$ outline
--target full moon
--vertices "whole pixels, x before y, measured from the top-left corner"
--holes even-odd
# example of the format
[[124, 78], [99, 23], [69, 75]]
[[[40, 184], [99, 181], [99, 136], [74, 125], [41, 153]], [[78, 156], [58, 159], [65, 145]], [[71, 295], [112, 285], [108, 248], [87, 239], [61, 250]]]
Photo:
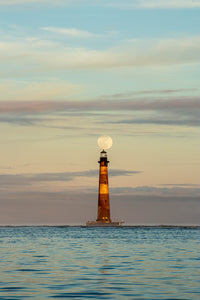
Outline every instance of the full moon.
[[104, 136], [100, 136], [98, 139], [98, 146], [103, 150], [105, 150], [111, 148], [112, 144], [112, 138], [110, 136], [102, 135]]

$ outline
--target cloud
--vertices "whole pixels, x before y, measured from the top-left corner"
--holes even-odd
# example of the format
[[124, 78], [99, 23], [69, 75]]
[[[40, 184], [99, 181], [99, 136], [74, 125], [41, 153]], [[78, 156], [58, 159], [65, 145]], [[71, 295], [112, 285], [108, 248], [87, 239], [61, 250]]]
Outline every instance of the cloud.
[[159, 117], [153, 117], [155, 118], [149, 117], [151, 118], [147, 117], [146, 119], [142, 118], [141, 119], [137, 118], [133, 119], [128, 119], [120, 120], [110, 123], [125, 124], [135, 124], [142, 125], [140, 124], [158, 125], [177, 126], [200, 126], [200, 120], [195, 118], [188, 118], [176, 119], [169, 116], [169, 118], [164, 118], [161, 116]]
[[[20, 115], [22, 116], [0, 116], [0, 123], [6, 123], [16, 125], [16, 124], [22, 126], [34, 126], [40, 124], [41, 126], [44, 121], [36, 117], [37, 118], [32, 117], [28, 117], [24, 116]], [[47, 120], [49, 119], [45, 119], [45, 122], [49, 121]]]
[[[86, 224], [87, 220], [96, 220], [98, 195], [97, 191], [82, 188], [74, 190], [68, 188], [64, 191], [51, 191], [47, 190], [43, 191], [38, 190], [18, 191], [9, 189], [5, 191], [1, 191], [0, 200], [1, 209], [0, 212], [0, 224], [77, 224]], [[153, 194], [138, 194], [128, 193], [124, 190], [120, 192], [116, 190], [116, 193], [110, 192], [110, 196], [111, 214], [112, 220], [120, 219], [124, 219], [126, 224], [199, 224], [200, 208], [199, 193], [196, 197], [191, 195], [162, 196]]]
[[11, 80], [0, 84], [0, 94], [1, 94], [0, 98], [4, 100], [14, 100], [29, 101], [38, 99], [43, 100], [47, 100], [66, 99], [67, 95], [71, 95], [74, 93], [79, 93], [82, 89], [81, 85], [70, 84], [65, 81], [56, 79], [55, 80], [51, 79], [53, 80], [37, 82], [31, 81], [33, 82], [13, 81]]
[[75, 6], [78, 3], [82, 4], [86, 3], [85, 4], [89, 3], [88, 0], [56, 0], [58, 1], [52, 0], [0, 0], [0, 5], [9, 6], [14, 5], [37, 4], [45, 4], [49, 6], [49, 5], [58, 6], [58, 5], [65, 6], [71, 5], [73, 6], [75, 2]]
[[109, 176], [129, 176], [135, 174], [139, 174], [143, 172], [141, 171], [134, 171], [119, 169], [111, 169], [109, 172]]
[[122, 42], [117, 46], [101, 50], [73, 47], [68, 47], [63, 43], [56, 43], [51, 47], [46, 46], [47, 41], [43, 41], [44, 45], [42, 47], [42, 40], [40, 40], [39, 45], [30, 39], [25, 39], [17, 40], [13, 38], [13, 42], [5, 41], [0, 41], [0, 58], [2, 65], [1, 72], [4, 77], [11, 72], [18, 72], [21, 74], [39, 73], [44, 72], [68, 70], [99, 69], [108, 69], [125, 67], [127, 68], [140, 67], [165, 66], [189, 64], [193, 64], [200, 63], [200, 36], [193, 37], [157, 39], [150, 40], [130, 40], [126, 42]]
[[200, 189], [199, 185], [185, 184], [181, 184], [167, 185], [163, 184], [162, 187], [152, 186], [124, 187], [118, 187], [110, 188], [110, 192], [116, 195], [120, 194], [131, 195], [138, 195], [143, 196], [141, 195], [154, 196], [161, 197], [165, 199], [169, 197], [182, 197], [183, 199], [186, 197], [198, 197], [199, 193], [200, 193]]
[[174, 184], [160, 184], [160, 186], [164, 186], [171, 187], [169, 186], [176, 187], [200, 187], [200, 184], [185, 184], [187, 183], [183, 184], [176, 184], [172, 183]]
[[[196, 8], [200, 7], [200, 1], [198, 0], [158, 0], [160, 1], [154, 0], [125, 0], [127, 1], [118, 0], [112, 1], [114, 0], [98, 0], [93, 3], [97, 6], [95, 7], [102, 6], [108, 6], [121, 8], [126, 9], [135, 9], [139, 8], [146, 9], [168, 9], [189, 8]], [[50, 0], [0, 0], [0, 5], [14, 5], [31, 4], [64, 5], [68, 5], [73, 6], [77, 4], [77, 3], [83, 5], [91, 5], [91, 2], [87, 0], [72, 0], [74, 1], [66, 0], [56, 0], [58, 1]]]
[[141, 9], [172, 9], [191, 8], [199, 8], [200, 6], [200, 0], [133, 0], [128, 0], [124, 1], [118, 0], [114, 1], [112, 0], [110, 1], [104, 2], [104, 5], [108, 6], [115, 7], [122, 9], [136, 9], [140, 8]]
[[160, 1], [152, 0], [140, 0], [138, 4], [139, 4], [140, 7], [145, 8], [195, 8], [200, 7], [200, 0], [158, 0]]
[[[0, 123], [7, 123], [31, 126], [32, 125], [37, 125], [63, 129], [75, 129], [80, 128], [84, 117], [87, 117], [88, 125], [96, 128], [102, 124], [119, 124], [133, 125], [131, 124], [144, 125], [148, 124], [152, 125], [197, 127], [200, 126], [200, 97], [182, 97], [178, 96], [168, 98], [164, 97], [156, 98], [158, 97], [139, 98], [137, 96], [129, 97], [123, 99], [115, 96], [111, 97], [107, 101], [106, 97], [91, 101], [32, 101], [0, 101]], [[84, 123], [82, 128], [85, 128]]]
[[[42, 191], [42, 185], [51, 187], [49, 191], [58, 183], [67, 183], [79, 178], [98, 178], [98, 169], [93, 169], [89, 170], [74, 172], [65, 172], [43, 173], [37, 173], [31, 174], [27, 173], [21, 174], [0, 174], [1, 187], [0, 190], [13, 192], [22, 190], [24, 191], [31, 190], [31, 187], [34, 187], [34, 191]], [[146, 195], [153, 196], [153, 195], [165, 198], [166, 197], [198, 197], [200, 192], [200, 186], [196, 184], [162, 184], [158, 186], [139, 186], [133, 187], [129, 186], [125, 187], [110, 187], [110, 193], [113, 195], [117, 195], [121, 194], [126, 195]], [[109, 169], [109, 177], [125, 176], [129, 176], [141, 174], [142, 171], [129, 170], [123, 169]], [[95, 192], [97, 187], [92, 185], [90, 186], [80, 186], [77, 182], [76, 187], [76, 191], [80, 190], [85, 193], [90, 192]], [[59, 189], [61, 191], [64, 189], [60, 186]]]
[[74, 28], [68, 28], [50, 27], [44, 27], [40, 29], [42, 29], [49, 32], [59, 34], [61, 34], [77, 38], [86, 38], [97, 37], [101, 37], [101, 35], [96, 34], [86, 31], [81, 30]]
[[[84, 177], [94, 177], [98, 178], [98, 172], [97, 168], [92, 170], [88, 170], [77, 172], [69, 172], [47, 173], [25, 174], [0, 174], [0, 179], [2, 187], [2, 189], [12, 186], [24, 186], [31, 185], [35, 183], [50, 182], [60, 182], [64, 181], [65, 182], [74, 180], [75, 178]], [[132, 175], [141, 173], [141, 171], [135, 171], [119, 169], [113, 169], [109, 171], [109, 176], [130, 176]]]
[[17, 5], [26, 4], [41, 3], [45, 3], [50, 4], [48, 3], [52, 3], [55, 1], [47, 0], [0, 0], [0, 5]]
[[148, 95], [146, 96], [153, 95], [158, 95], [156, 94], [164, 95], [177, 94], [175, 93], [186, 92], [197, 91], [200, 89], [194, 88], [189, 89], [187, 88], [184, 88], [180, 89], [175, 89], [157, 90], [145, 90], [134, 92], [119, 93], [108, 96], [105, 96], [105, 98], [109, 99], [111, 98], [116, 99], [118, 98], [127, 99], [131, 97], [143, 95]]
[[179, 111], [177, 110], [186, 111], [195, 111], [200, 109], [200, 97], [176, 97], [178, 98], [162, 99], [141, 99], [129, 99], [105, 100], [101, 99], [90, 101], [28, 101], [0, 101], [0, 113], [31, 113], [45, 113], [59, 111], [94, 111], [92, 110], [106, 111], [110, 110], [115, 111], [131, 111], [151, 111], [155, 110], [160, 111]]

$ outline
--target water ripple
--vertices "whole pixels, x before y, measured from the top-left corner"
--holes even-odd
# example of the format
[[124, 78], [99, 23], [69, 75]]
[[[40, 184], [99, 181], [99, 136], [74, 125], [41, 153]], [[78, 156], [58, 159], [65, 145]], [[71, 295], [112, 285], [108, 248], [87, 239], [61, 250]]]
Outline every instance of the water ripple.
[[0, 268], [0, 299], [20, 300], [31, 298], [40, 300], [65, 298], [74, 299], [161, 299], [195, 300], [200, 299], [200, 258], [199, 249], [200, 229], [164, 228], [95, 228], [73, 227], [24, 227], [19, 228], [0, 228], [0, 253], [1, 257]]

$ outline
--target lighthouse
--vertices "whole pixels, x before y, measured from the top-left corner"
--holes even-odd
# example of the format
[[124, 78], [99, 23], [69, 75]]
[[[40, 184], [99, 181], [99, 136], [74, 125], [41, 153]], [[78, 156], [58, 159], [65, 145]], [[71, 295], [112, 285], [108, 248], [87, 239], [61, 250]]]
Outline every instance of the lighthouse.
[[98, 202], [98, 206], [97, 221], [106, 222], [111, 222], [110, 215], [110, 211], [109, 194], [108, 175], [108, 165], [109, 161], [107, 159], [107, 153], [104, 149], [100, 154], [100, 159], [98, 163], [100, 164], [99, 171], [99, 185]]
[[107, 136], [102, 136], [98, 138], [98, 144], [101, 150], [100, 154], [100, 158], [98, 162], [99, 164], [99, 181], [98, 200], [98, 204], [97, 217], [96, 221], [87, 221], [86, 226], [94, 227], [98, 227], [102, 226], [107, 227], [107, 226], [116, 227], [120, 226], [124, 222], [120, 221], [111, 221], [110, 212], [109, 186], [108, 177], [108, 166], [109, 162], [107, 158], [107, 153], [105, 150], [109, 149], [112, 145], [112, 141], [111, 137]]

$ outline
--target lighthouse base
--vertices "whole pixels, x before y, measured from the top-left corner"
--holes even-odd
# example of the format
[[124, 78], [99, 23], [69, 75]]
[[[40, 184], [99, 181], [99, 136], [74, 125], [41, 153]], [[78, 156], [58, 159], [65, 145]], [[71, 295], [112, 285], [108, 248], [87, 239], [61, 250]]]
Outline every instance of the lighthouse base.
[[107, 221], [88, 221], [86, 224], [87, 227], [118, 227], [122, 226], [123, 221], [105, 222]]

